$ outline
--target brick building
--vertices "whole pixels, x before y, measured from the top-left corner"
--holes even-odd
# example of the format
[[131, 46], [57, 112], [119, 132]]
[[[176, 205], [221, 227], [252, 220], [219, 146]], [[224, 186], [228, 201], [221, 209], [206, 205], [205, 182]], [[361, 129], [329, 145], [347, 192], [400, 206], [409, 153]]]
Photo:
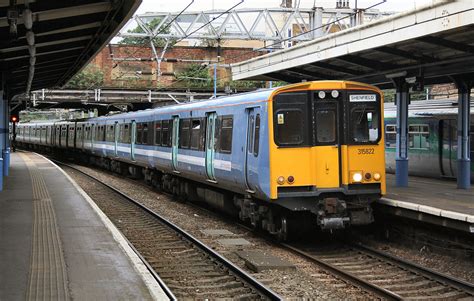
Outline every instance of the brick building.
[[[146, 88], [154, 88], [170, 86], [179, 88], [181, 83], [177, 80], [177, 76], [181, 72], [189, 68], [190, 64], [202, 64], [202, 62], [179, 62], [179, 59], [205, 61], [215, 61], [217, 58], [217, 49], [210, 47], [190, 47], [182, 46], [169, 48], [165, 53], [164, 58], [169, 60], [178, 58], [178, 62], [169, 62], [163, 61], [160, 66], [162, 76], [158, 76], [158, 63], [154, 60], [150, 60], [153, 56], [151, 47], [122, 45], [111, 45], [102, 50], [91, 62], [89, 67], [95, 66], [97, 69], [102, 71], [104, 76], [104, 82], [103, 87]], [[220, 63], [225, 64], [233, 63], [246, 60], [259, 55], [264, 54], [264, 52], [257, 52], [247, 48], [226, 47], [221, 49]], [[224, 82], [230, 80], [230, 69], [219, 66], [217, 70], [219, 79]], [[213, 72], [212, 68], [207, 69], [211, 77]], [[157, 48], [158, 56], [163, 49]]]

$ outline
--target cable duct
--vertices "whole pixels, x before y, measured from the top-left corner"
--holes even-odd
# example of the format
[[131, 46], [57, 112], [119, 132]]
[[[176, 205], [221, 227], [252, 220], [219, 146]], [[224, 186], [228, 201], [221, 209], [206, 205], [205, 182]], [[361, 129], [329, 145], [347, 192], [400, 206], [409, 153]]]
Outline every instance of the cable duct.
[[22, 17], [23, 15], [23, 20], [26, 31], [25, 37], [27, 42], [30, 56], [29, 63], [29, 71], [26, 88], [26, 94], [29, 95], [31, 88], [34, 76], [35, 70], [36, 56], [35, 35], [32, 29], [33, 25], [33, 15], [31, 10], [28, 8], [23, 11]]

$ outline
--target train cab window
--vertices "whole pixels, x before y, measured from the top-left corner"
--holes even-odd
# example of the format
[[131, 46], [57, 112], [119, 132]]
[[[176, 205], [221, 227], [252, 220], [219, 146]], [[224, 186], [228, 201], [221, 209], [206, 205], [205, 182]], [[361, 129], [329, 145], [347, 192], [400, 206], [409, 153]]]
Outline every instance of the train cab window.
[[191, 135], [190, 148], [196, 150], [200, 150], [202, 145], [201, 140], [201, 132], [202, 134], [201, 127], [201, 120], [199, 119], [193, 119], [191, 123]]
[[392, 124], [390, 124], [386, 125], [385, 133], [386, 135], [385, 143], [387, 148], [395, 148], [396, 146], [396, 125]]
[[171, 120], [163, 120], [162, 123], [162, 146], [171, 146], [171, 140], [170, 133], [172, 126], [172, 122], [169, 121]]
[[309, 145], [310, 138], [309, 121], [310, 111], [309, 94], [306, 92], [290, 92], [278, 94], [274, 98], [273, 124], [274, 128], [274, 140], [277, 145], [283, 147], [287, 147]]
[[253, 156], [257, 157], [259, 152], [259, 147], [260, 129], [260, 114], [257, 114], [255, 120], [254, 140]]
[[422, 149], [428, 149], [430, 145], [429, 144], [429, 126], [427, 125], [409, 125], [409, 148]]
[[378, 141], [379, 139], [380, 128], [379, 127], [380, 122], [379, 113], [379, 108], [375, 105], [363, 104], [359, 104], [352, 108], [350, 116], [350, 138], [352, 142], [359, 143], [373, 143]]
[[179, 126], [180, 126], [179, 140], [180, 148], [185, 148], [185, 149], [190, 147], [190, 119], [182, 119]]
[[278, 110], [276, 113], [276, 129], [275, 133], [276, 143], [279, 145], [301, 145], [304, 141], [304, 118], [305, 114], [301, 110], [295, 109], [287, 109], [285, 110]]
[[154, 144], [157, 145], [161, 145], [162, 142], [161, 137], [162, 139], [161, 133], [162, 135], [161, 126], [162, 125], [161, 121], [155, 121], [155, 140]]
[[216, 146], [218, 147], [217, 151], [221, 153], [225, 153], [230, 154], [232, 151], [232, 143], [233, 121], [233, 116], [220, 116], [217, 121], [216, 128], [217, 128], [216, 133], [218, 136], [216, 140]]
[[315, 118], [317, 122], [316, 127], [316, 141], [319, 143], [336, 143], [336, 135], [337, 131], [336, 126], [337, 124], [336, 119], [336, 111], [329, 109], [318, 109], [315, 114]]

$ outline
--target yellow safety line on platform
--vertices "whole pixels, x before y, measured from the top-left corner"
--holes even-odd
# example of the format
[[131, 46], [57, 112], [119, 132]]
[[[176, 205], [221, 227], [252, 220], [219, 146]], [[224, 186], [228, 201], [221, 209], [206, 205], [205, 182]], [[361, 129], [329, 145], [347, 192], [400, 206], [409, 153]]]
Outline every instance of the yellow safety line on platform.
[[69, 291], [67, 285], [67, 276], [61, 240], [59, 235], [54, 208], [48, 190], [41, 173], [34, 161], [26, 154], [20, 153], [20, 155], [27, 165], [31, 178], [33, 190], [33, 201], [34, 213], [32, 245], [29, 279], [29, 283], [26, 295], [26, 300], [65, 300], [69, 299]]

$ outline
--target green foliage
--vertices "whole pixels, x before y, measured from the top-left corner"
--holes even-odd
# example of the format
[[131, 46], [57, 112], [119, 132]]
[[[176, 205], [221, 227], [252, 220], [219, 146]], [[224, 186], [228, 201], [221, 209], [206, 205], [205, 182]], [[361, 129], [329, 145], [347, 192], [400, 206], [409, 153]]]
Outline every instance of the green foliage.
[[65, 88], [74, 89], [92, 89], [99, 88], [103, 85], [104, 81], [104, 74], [102, 70], [100, 70], [97, 66], [93, 65], [89, 65], [80, 72], [75, 75], [66, 83]]
[[182, 71], [177, 73], [176, 78], [182, 83], [179, 85], [184, 85], [191, 88], [209, 88], [213, 86], [213, 79], [210, 75], [207, 66], [203, 66], [198, 64], [190, 64], [186, 69]]
[[[118, 41], [119, 44], [130, 45], [149, 45], [149, 41], [147, 38], [135, 37], [124, 37], [119, 43]], [[149, 22], [147, 24], [149, 28], [154, 29], [158, 26], [162, 19], [158, 18], [154, 18]], [[164, 47], [166, 44], [166, 39], [160, 38], [155, 38], [154, 37], [153, 42], [156, 47]], [[126, 31], [129, 33], [144, 33], [144, 30], [139, 26], [138, 26], [133, 29], [129, 30]], [[168, 27], [167, 29], [161, 32], [161, 33], [166, 34], [170, 33], [170, 31]], [[173, 44], [175, 40], [170, 40], [171, 44]]]

